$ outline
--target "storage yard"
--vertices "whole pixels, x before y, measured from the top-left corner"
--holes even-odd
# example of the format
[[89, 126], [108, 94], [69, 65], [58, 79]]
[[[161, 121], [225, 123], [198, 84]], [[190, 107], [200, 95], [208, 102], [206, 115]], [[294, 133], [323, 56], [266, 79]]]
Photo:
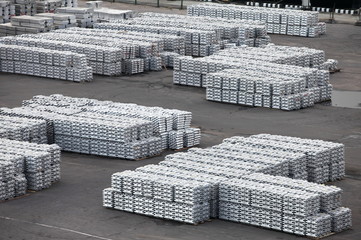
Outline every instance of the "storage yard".
[[[361, 169], [359, 158], [361, 151], [361, 86], [360, 81], [361, 29], [349, 24], [327, 24], [317, 22], [316, 12], [305, 14], [298, 10], [273, 10], [279, 18], [267, 13], [267, 9], [225, 6], [217, 10], [212, 4], [195, 2], [187, 11], [139, 6], [139, 14], [126, 10], [138, 8], [128, 4], [75, 1], [49, 1], [49, 5], [39, 3], [35, 17], [26, 16], [2, 19], [19, 27], [32, 21], [30, 31], [20, 27], [21, 35], [13, 31], [0, 39], [0, 184], [0, 239], [221, 239], [359, 239], [361, 235], [360, 191]], [[16, 11], [35, 11], [30, 1], [26, 8], [16, 7]], [[80, 8], [60, 8], [74, 4]], [[211, 23], [218, 15], [217, 23]]]

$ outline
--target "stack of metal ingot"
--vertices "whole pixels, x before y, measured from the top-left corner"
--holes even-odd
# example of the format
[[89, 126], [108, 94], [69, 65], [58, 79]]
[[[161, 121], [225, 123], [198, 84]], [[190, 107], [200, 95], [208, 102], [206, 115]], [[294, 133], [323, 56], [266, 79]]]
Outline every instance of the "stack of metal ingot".
[[30, 75], [45, 77], [49, 78], [60, 79], [77, 82], [90, 81], [92, 80], [92, 69], [87, 64], [86, 56], [81, 54], [71, 53], [73, 52], [50, 50], [41, 48], [12, 45], [7, 45], [1, 44], [0, 53], [0, 64], [2, 72], [6, 72]]
[[124, 171], [112, 175], [112, 183], [111, 188], [104, 189], [103, 194], [103, 205], [106, 207], [161, 218], [195, 224], [210, 219], [209, 204], [209, 200], [211, 189], [209, 184], [192, 180], [187, 180], [169, 176], [162, 176], [151, 173], [131, 171]]
[[36, 0], [11, 0], [15, 7], [15, 14], [16, 16], [25, 15], [32, 16], [36, 14], [37, 12], [36, 4]]
[[254, 106], [258, 106], [286, 110], [293, 110], [312, 106], [316, 103], [331, 100], [332, 86], [329, 82], [329, 72], [324, 69], [324, 65], [325, 59], [323, 51], [313, 49], [270, 45], [263, 48], [235, 47], [223, 50], [211, 56], [203, 58], [179, 57], [174, 60], [174, 74], [173, 79], [175, 84], [207, 87], [207, 100]]
[[27, 189], [38, 191], [50, 187], [52, 184], [60, 179], [60, 148], [56, 145], [39, 144], [5, 139], [0, 139], [0, 200], [10, 199], [25, 194]]
[[302, 153], [306, 155], [307, 161], [306, 165], [307, 167], [308, 181], [312, 182], [321, 183], [342, 179], [345, 175], [344, 144], [323, 141], [319, 140], [305, 139], [274, 135], [264, 134], [260, 134], [258, 135], [253, 135], [249, 138], [239, 137], [233, 137], [226, 140], [228, 143], [235, 144], [234, 148], [245, 146], [251, 146], [260, 149], [273, 149], [274, 151], [285, 152]]
[[347, 229], [351, 227], [351, 211], [347, 208], [341, 207], [341, 199], [342, 189], [332, 186], [328, 186], [312, 183], [302, 180], [293, 180], [288, 178], [257, 173], [243, 176], [241, 179], [232, 179], [225, 181], [220, 184], [219, 196], [220, 200], [219, 207], [219, 218], [283, 231], [299, 235], [303, 235], [313, 237], [320, 237], [328, 234], [331, 232], [338, 232]]
[[23, 34], [34, 33], [47, 32], [53, 30], [54, 27], [52, 18], [44, 18], [32, 16], [13, 16], [11, 19], [11, 23], [0, 24], [0, 32], [1, 36], [10, 36]]
[[10, 17], [15, 15], [15, 6], [9, 1], [0, 1], [0, 10], [1, 14], [0, 19], [0, 23], [6, 23], [10, 22]]
[[69, 7], [68, 7], [61, 7], [63, 8], [58, 8], [56, 9], [56, 13], [60, 13], [71, 14], [75, 15], [78, 27], [89, 28], [93, 27], [94, 20], [93, 19], [93, 15], [94, 9], [90, 8]]
[[36, 3], [37, 14], [38, 13], [51, 13], [55, 12], [56, 9], [62, 6], [62, 0], [37, 0]]
[[62, 2], [62, 7], [74, 7], [74, 8], [78, 7], [78, 0], [61, 0]]
[[34, 15], [38, 17], [51, 18], [53, 19], [53, 24], [55, 29], [62, 29], [72, 27], [76, 27], [77, 25], [75, 16], [71, 14], [64, 14], [46, 13], [39, 13], [39, 14]]
[[295, 10], [274, 8], [256, 7], [237, 5], [229, 4], [223, 5], [208, 3], [201, 3], [203, 4], [192, 5], [187, 7], [187, 13], [191, 16], [205, 16], [215, 18], [235, 19], [239, 21], [242, 20], [257, 20], [266, 23], [268, 33], [281, 34], [309, 37], [316, 37], [322, 34], [325, 34], [325, 29], [322, 28], [318, 21], [318, 12]]
[[0, 138], [2, 138], [14, 140], [31, 142], [36, 143], [47, 143], [47, 139], [46, 134], [47, 130], [46, 127], [46, 123], [44, 120], [40, 120], [23, 118], [16, 117], [0, 116]]
[[184, 37], [186, 45], [185, 51], [186, 55], [199, 56], [207, 56], [212, 54], [223, 48], [226, 43], [231, 42], [240, 45], [258, 46], [268, 44], [270, 40], [263, 25], [258, 22], [252, 21], [244, 21], [240, 23], [233, 20], [218, 19], [217, 21], [213, 21], [213, 19], [201, 17], [193, 17], [178, 15], [154, 13], [144, 13], [137, 17], [126, 20], [114, 20], [107, 23], [98, 23], [94, 25], [95, 28], [131, 31], [147, 32], [165, 34], [170, 34]]
[[[325, 156], [311, 152], [300, 152], [293, 146], [289, 149], [283, 149], [276, 147], [271, 138], [279, 140], [280, 136], [268, 135], [256, 135], [243, 139], [254, 140], [253, 144], [244, 144], [240, 137], [234, 137], [227, 139], [221, 144], [205, 149], [194, 148], [184, 153], [178, 153], [166, 156], [165, 160], [156, 165], [149, 165], [138, 168], [134, 171], [128, 171], [112, 174], [112, 187], [103, 190], [103, 206], [120, 210], [184, 222], [196, 223], [202, 221], [201, 217], [197, 219], [194, 215], [199, 215], [210, 218], [217, 218], [250, 224], [283, 231], [299, 235], [314, 237], [320, 237], [328, 234], [332, 231], [339, 232], [351, 227], [352, 223], [350, 209], [341, 207], [341, 200], [342, 190], [337, 187], [307, 182], [307, 165], [311, 162], [323, 162]], [[182, 191], [189, 191], [190, 186], [208, 185], [209, 190], [205, 191], [202, 206], [193, 206], [194, 212], [188, 217], [188, 207], [184, 206], [180, 210], [178, 205], [173, 203], [181, 195], [178, 183], [183, 184]], [[321, 145], [331, 153], [334, 158], [339, 158], [341, 145], [317, 140], [300, 139], [301, 148], [308, 149], [310, 144]], [[194, 189], [183, 198], [186, 204], [191, 204], [190, 198], [194, 199], [200, 193]], [[267, 136], [273, 147], [268, 147], [260, 140]], [[299, 139], [288, 137], [282, 138], [293, 143]], [[278, 145], [288, 145], [280, 139]], [[164, 201], [160, 206], [158, 200]]]
[[114, 103], [109, 101], [100, 101], [92, 99], [83, 99], [67, 97], [60, 95], [53, 95], [49, 97], [43, 96], [37, 96], [30, 100], [24, 102], [24, 107], [11, 109], [2, 108], [0, 114], [14, 117], [20, 117], [45, 120], [47, 127], [46, 135], [49, 143], [57, 143], [64, 150], [68, 151], [130, 159], [139, 159], [154, 156], [159, 154], [166, 148], [177, 149], [199, 145], [201, 136], [199, 128], [190, 128], [192, 113], [173, 109], [165, 109], [157, 107], [148, 107], [131, 104]]

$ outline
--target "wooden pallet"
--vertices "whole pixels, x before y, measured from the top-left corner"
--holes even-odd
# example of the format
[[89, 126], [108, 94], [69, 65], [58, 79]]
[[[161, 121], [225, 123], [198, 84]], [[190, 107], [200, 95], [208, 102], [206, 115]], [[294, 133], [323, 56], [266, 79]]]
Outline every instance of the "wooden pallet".
[[132, 159], [127, 159], [125, 160], [135, 161], [139, 161], [151, 158], [158, 157], [162, 155], [162, 153], [159, 154], [151, 156], [143, 157], [144, 158]]
[[317, 240], [332, 236], [332, 235], [337, 234], [335, 232], [331, 232], [323, 236], [319, 237], [306, 237], [313, 240]]

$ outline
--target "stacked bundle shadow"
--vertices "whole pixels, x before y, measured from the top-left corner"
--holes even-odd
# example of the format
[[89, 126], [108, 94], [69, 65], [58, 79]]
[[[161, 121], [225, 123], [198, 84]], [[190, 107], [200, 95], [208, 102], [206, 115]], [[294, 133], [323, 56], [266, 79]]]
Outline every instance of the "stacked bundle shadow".
[[39, 144], [0, 138], [0, 200], [5, 200], [26, 194], [26, 189], [38, 191], [49, 187], [56, 181], [60, 180], [60, 147], [54, 144], [50, 145], [44, 144]]

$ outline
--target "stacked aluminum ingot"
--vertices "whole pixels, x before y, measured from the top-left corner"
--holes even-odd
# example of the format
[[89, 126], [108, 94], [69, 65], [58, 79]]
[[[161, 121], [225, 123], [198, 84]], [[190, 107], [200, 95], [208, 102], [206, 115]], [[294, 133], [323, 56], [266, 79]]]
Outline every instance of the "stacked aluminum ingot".
[[160, 218], [169, 219], [177, 221], [195, 224], [210, 219], [209, 204], [209, 200], [211, 189], [210, 185], [206, 183], [189, 180], [185, 180], [170, 176], [163, 176], [151, 173], [136, 171], [124, 171], [112, 175], [112, 181], [111, 188], [104, 189], [103, 194], [103, 206], [119, 210], [132, 212]]
[[269, 45], [264, 48], [251, 48], [247, 47], [231, 48], [220, 51], [213, 55], [203, 58], [179, 57], [175, 59], [174, 64], [173, 82], [176, 84], [207, 87], [207, 100], [254, 106], [258, 106], [286, 110], [293, 110], [313, 106], [315, 103], [331, 99], [332, 86], [329, 82], [329, 73], [324, 70], [324, 52], [313, 49]]
[[[104, 29], [110, 29], [128, 31], [148, 32], [162, 34], [170, 34], [184, 37], [186, 45], [185, 46], [185, 55], [198, 56], [207, 56], [212, 54], [220, 49], [221, 38], [225, 42], [235, 43], [237, 45], [248, 44], [251, 46], [260, 45], [269, 43], [270, 40], [263, 25], [255, 21], [244, 21], [240, 23], [235, 21], [222, 19], [215, 22], [211, 19], [207, 18], [155, 13], [144, 13], [139, 17], [133, 18], [126, 20], [111, 21], [110, 23], [100, 23], [94, 24], [95, 28]], [[260, 39], [255, 44], [255, 40]]]
[[318, 12], [295, 10], [288, 9], [257, 7], [237, 5], [230, 4], [226, 5], [213, 4], [209, 3], [204, 3], [187, 6], [187, 14], [190, 16], [203, 16], [220, 19], [218, 18], [241, 20], [254, 20], [264, 22], [267, 26], [267, 32], [275, 34], [283, 34], [308, 37], [316, 37], [322, 34], [325, 34], [325, 28], [321, 25], [318, 24]]
[[35, 190], [39, 190], [50, 187], [52, 183], [60, 180], [60, 148], [56, 145], [38, 144], [5, 139], [0, 139], [0, 163], [1, 167], [0, 172], [2, 172], [3, 176], [8, 175], [8, 180], [4, 180], [5, 188], [7, 192], [5, 198], [2, 196], [1, 198], [6, 199], [25, 194], [26, 189]]
[[46, 126], [46, 122], [43, 120], [38, 120], [25, 118], [13, 117], [6, 116], [2, 115], [0, 118], [0, 138], [4, 138], [12, 140], [24, 141], [36, 143], [43, 144], [47, 143], [47, 139], [46, 134], [47, 131]]
[[62, 6], [65, 7], [76, 7], [74, 8], [78, 7], [78, 0], [62, 0]]
[[23, 34], [31, 34], [43, 32], [48, 32], [54, 29], [53, 20], [52, 18], [44, 18], [33, 16], [13, 16], [11, 19], [11, 23], [1, 24], [0, 25], [0, 32], [2, 36], [20, 35]]
[[71, 14], [75, 15], [77, 24], [78, 27], [89, 28], [93, 27], [94, 20], [93, 17], [94, 9], [90, 8], [86, 8], [74, 7], [67, 6], [69, 7], [64, 7], [58, 8], [56, 9], [56, 13], [60, 13]]
[[100, 46], [96, 45], [85, 45], [78, 43], [74, 43], [63, 40], [58, 41], [56, 40], [50, 40], [41, 38], [33, 37], [29, 35], [23, 35], [19, 37], [14, 37], [2, 38], [0, 41], [5, 44], [24, 46], [35, 46], [39, 48], [47, 49], [51, 49], [59, 51], [69, 51], [85, 55], [88, 60], [94, 74], [108, 75], [109, 76], [120, 75], [122, 72], [122, 67], [121, 65], [123, 57], [123, 51], [117, 48]]
[[[53, 95], [49, 97], [45, 96], [35, 96], [33, 99], [23, 102], [24, 107], [11, 109], [3, 108], [0, 111], [0, 115], [6, 115], [12, 117], [23, 117], [33, 119], [40, 119], [46, 121], [46, 136], [49, 143], [56, 143], [64, 149], [62, 150], [91, 154], [109, 156], [130, 159], [138, 159], [158, 155], [165, 149], [169, 148], [176, 149], [180, 149], [186, 147], [191, 147], [199, 144], [201, 135], [199, 128], [190, 128], [192, 113], [173, 109], [165, 109], [158, 107], [148, 107], [131, 104], [116, 103], [108, 101], [100, 101], [93, 99], [73, 98], [60, 95]], [[171, 137], [174, 133], [181, 135], [180, 139]]]
[[294, 137], [290, 137], [277, 135], [263, 134], [253, 135], [252, 138], [260, 139], [268, 141], [272, 143], [290, 144], [296, 147], [294, 151], [302, 151], [306, 153], [308, 161], [307, 163], [309, 175], [309, 181], [318, 182], [334, 181], [341, 179], [345, 176], [344, 145], [340, 143], [329, 142], [321, 140], [307, 139], [303, 139]]
[[35, 16], [39, 17], [52, 18], [53, 20], [55, 30], [56, 29], [62, 29], [76, 26], [76, 19], [74, 15], [70, 14], [59, 14], [51, 13], [43, 12], [45, 13], [40, 13], [35, 15]]
[[12, 4], [14, 4], [15, 8], [15, 15], [18, 16], [25, 15], [32, 16], [36, 14], [37, 13], [36, 4], [36, 0], [11, 0]]
[[0, 19], [0, 23], [6, 23], [10, 22], [10, 17], [15, 15], [15, 6], [9, 1], [0, 1], [0, 12], [1, 14]]
[[60, 79], [78, 82], [88, 81], [92, 81], [92, 69], [87, 64], [86, 56], [85, 55], [64, 51], [49, 50], [41, 48], [12, 45], [7, 45], [1, 44], [0, 61], [2, 72], [6, 72], [38, 76], [50, 78]]
[[[219, 196], [220, 200], [219, 217], [223, 219], [250, 224], [292, 233], [299, 235], [304, 235], [314, 237], [321, 237], [331, 232], [332, 215], [321, 213], [320, 206], [320, 201], [321, 195], [301, 186], [309, 183], [305, 181], [300, 180], [289, 182], [287, 178], [256, 174], [252, 174], [241, 179], [232, 179], [225, 181], [220, 184]], [[280, 182], [275, 184], [268, 181], [268, 176]], [[328, 186], [318, 185], [320, 191], [324, 187]]]
[[[205, 149], [194, 148], [185, 153], [178, 153], [166, 156], [165, 160], [156, 165], [149, 165], [138, 168], [134, 171], [128, 171], [112, 174], [112, 187], [103, 190], [103, 206], [152, 216], [193, 223], [197, 221], [185, 220], [184, 215], [174, 210], [175, 205], [169, 202], [180, 196], [188, 190], [188, 186], [202, 184], [207, 184], [209, 188], [204, 195], [204, 212], [207, 207], [209, 217], [245, 223], [283, 231], [299, 235], [314, 237], [320, 237], [326, 235], [332, 231], [341, 231], [351, 227], [351, 213], [349, 209], [341, 207], [341, 189], [333, 186], [328, 186], [290, 178], [296, 175], [299, 168], [306, 170], [307, 155], [289, 150], [283, 151], [277, 148], [258, 147], [241, 143], [240, 137], [233, 137], [224, 140], [224, 143]], [[193, 190], [181, 198], [183, 202], [192, 203], [195, 196], [201, 196], [200, 191]], [[160, 206], [156, 203], [152, 209], [149, 197], [166, 202]], [[336, 153], [340, 146], [330, 143], [329, 147]], [[314, 145], [327, 145], [327, 142], [315, 141]], [[182, 186], [172, 188], [172, 183], [182, 183]], [[256, 135], [248, 139], [263, 140]], [[284, 137], [290, 141], [296, 141], [296, 138]], [[305, 145], [310, 142], [306, 138]], [[152, 181], [158, 179], [157, 183]]]
[[46, 13], [53, 12], [58, 8], [62, 6], [62, 0], [37, 0], [36, 3], [36, 7], [37, 11], [35, 12], [40, 13]]

